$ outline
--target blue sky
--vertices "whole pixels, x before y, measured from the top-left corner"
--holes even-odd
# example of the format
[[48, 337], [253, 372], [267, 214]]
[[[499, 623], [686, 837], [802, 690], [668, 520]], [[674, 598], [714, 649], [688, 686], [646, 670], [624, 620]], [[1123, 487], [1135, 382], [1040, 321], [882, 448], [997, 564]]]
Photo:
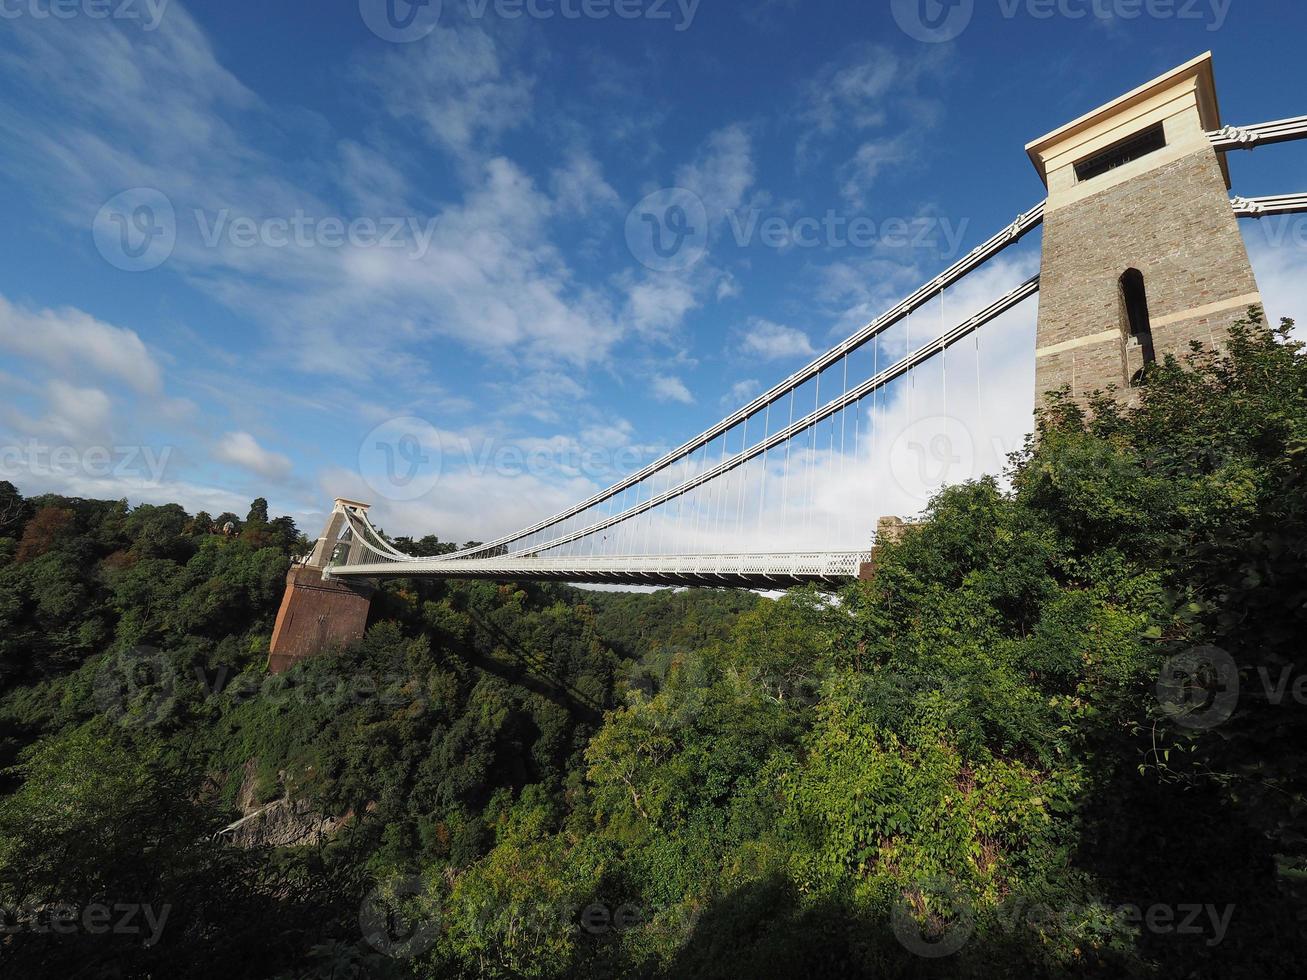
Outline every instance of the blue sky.
[[[703, 428], [843, 337], [1041, 199], [1043, 190], [1023, 151], [1026, 141], [1211, 48], [1226, 122], [1251, 123], [1307, 112], [1299, 46], [1307, 25], [1302, 4], [1222, 0], [965, 0], [939, 10], [944, 27], [931, 35], [914, 0], [871, 2], [591, 0], [456, 0], [385, 11], [385, 1], [185, 4], [170, 0], [0, 0], [0, 163], [5, 220], [0, 226], [0, 465], [20, 488], [238, 510], [260, 494], [311, 532], [335, 494], [374, 498], [390, 530], [486, 539], [563, 508]], [[1272, 314], [1306, 312], [1304, 218], [1244, 227]], [[1306, 191], [1307, 145], [1290, 145], [1231, 156], [1236, 194]], [[1029, 420], [1029, 315], [1009, 332], [994, 387], [1014, 394], [992, 413], [1010, 441]], [[683, 188], [688, 233], [658, 254], [640, 202], [666, 188]], [[1037, 236], [954, 302], [958, 314], [1036, 271]], [[382, 444], [403, 461], [413, 453], [440, 469], [411, 493], [376, 484]]]

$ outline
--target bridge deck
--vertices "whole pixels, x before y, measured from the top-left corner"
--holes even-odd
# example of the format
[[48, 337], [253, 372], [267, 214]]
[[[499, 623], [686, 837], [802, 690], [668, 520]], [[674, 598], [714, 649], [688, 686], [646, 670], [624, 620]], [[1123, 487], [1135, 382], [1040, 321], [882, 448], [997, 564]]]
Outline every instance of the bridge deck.
[[418, 577], [453, 579], [483, 579], [503, 581], [559, 581], [593, 584], [703, 586], [774, 589], [809, 583], [835, 587], [856, 577], [862, 564], [870, 559], [868, 552], [818, 552], [808, 553], [577, 557], [490, 559], [422, 559], [369, 563], [331, 568], [332, 577], [379, 578]]

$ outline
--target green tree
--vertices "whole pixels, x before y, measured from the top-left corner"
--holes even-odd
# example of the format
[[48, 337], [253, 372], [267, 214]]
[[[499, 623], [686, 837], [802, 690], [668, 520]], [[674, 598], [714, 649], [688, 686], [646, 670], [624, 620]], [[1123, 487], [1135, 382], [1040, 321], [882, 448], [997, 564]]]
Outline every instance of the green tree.
[[267, 524], [269, 520], [268, 502], [265, 498], [259, 497], [252, 502], [246, 519], [246, 523], [251, 524]]

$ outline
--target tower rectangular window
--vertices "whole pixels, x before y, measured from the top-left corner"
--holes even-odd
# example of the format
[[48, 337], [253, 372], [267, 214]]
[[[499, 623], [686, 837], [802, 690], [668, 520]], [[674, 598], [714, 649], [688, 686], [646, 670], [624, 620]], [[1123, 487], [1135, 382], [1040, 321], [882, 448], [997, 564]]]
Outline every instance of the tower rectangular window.
[[1167, 145], [1163, 123], [1159, 123], [1075, 164], [1077, 179], [1082, 182], [1094, 178], [1163, 148]]

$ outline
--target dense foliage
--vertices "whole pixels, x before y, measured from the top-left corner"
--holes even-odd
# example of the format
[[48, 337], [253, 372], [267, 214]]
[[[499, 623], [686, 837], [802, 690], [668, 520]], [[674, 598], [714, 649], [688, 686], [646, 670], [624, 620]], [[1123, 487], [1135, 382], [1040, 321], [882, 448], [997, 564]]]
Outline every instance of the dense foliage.
[[[1227, 348], [1157, 365], [1130, 409], [1105, 394], [1087, 412], [1057, 397], [1002, 485], [989, 479], [947, 489], [903, 540], [878, 551], [876, 578], [833, 597], [799, 589], [776, 601], [723, 591], [621, 596], [562, 588], [392, 581], [377, 594], [367, 639], [269, 680], [262, 664], [289, 557], [305, 544], [257, 500], [247, 520], [50, 497], [27, 500], [0, 484], [0, 745], [7, 768], [0, 801], [0, 904], [12, 913], [0, 964], [25, 976], [255, 977], [1288, 976], [1304, 955], [1304, 652], [1307, 629], [1307, 358], [1285, 328], [1272, 334], [1255, 319], [1234, 329]], [[277, 799], [297, 800], [334, 826], [320, 841], [295, 847], [235, 846], [215, 830]], [[171, 910], [157, 936], [45, 929], [60, 908], [135, 902]]]

